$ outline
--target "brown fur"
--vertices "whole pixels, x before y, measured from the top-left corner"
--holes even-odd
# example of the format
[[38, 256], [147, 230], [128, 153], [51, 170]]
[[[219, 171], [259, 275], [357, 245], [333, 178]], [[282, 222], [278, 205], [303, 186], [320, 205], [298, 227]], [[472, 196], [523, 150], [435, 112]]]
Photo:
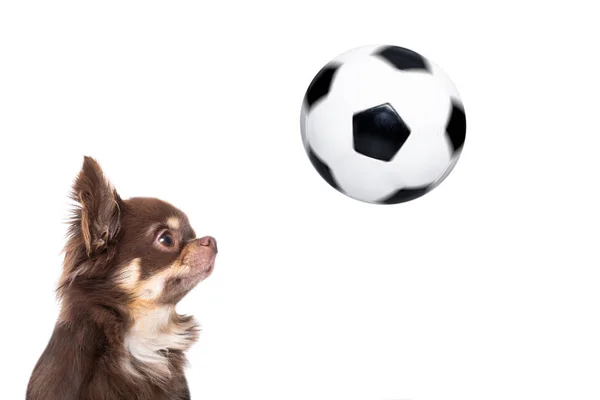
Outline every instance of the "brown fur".
[[[194, 318], [175, 313], [175, 305], [194, 287], [211, 274], [217, 252], [215, 240], [209, 236], [197, 240], [185, 214], [168, 203], [153, 198], [135, 198], [123, 200], [105, 178], [100, 166], [88, 156], [73, 186], [72, 199], [79, 203], [73, 214], [66, 246], [63, 270], [57, 291], [62, 307], [52, 337], [34, 369], [26, 393], [26, 400], [178, 400], [191, 399], [184, 371], [186, 360], [184, 352], [197, 340], [199, 329]], [[178, 229], [169, 228], [166, 223], [170, 218], [177, 221]]]

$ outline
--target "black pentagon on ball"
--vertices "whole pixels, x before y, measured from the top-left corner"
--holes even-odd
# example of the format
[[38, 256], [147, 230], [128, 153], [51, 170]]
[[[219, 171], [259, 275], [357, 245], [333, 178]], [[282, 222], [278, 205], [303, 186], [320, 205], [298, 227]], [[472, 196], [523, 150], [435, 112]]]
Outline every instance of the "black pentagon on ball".
[[451, 110], [449, 120], [446, 127], [446, 133], [452, 145], [454, 153], [461, 150], [464, 144], [466, 136], [466, 116], [463, 108], [461, 104], [453, 100], [451, 106]]
[[328, 94], [334, 77], [340, 66], [339, 64], [330, 63], [322, 68], [313, 79], [309, 85], [305, 95], [305, 100], [308, 110], [317, 102], [323, 98]]
[[315, 153], [312, 148], [308, 147], [307, 151], [309, 159], [313, 166], [322, 178], [331, 186], [341, 192], [341, 190], [332, 173], [328, 165], [319, 157]]
[[355, 113], [353, 116], [353, 146], [355, 151], [365, 156], [379, 160], [388, 162], [395, 156], [410, 135], [410, 130], [396, 111], [388, 102], [369, 109]]
[[389, 63], [396, 68], [400, 70], [420, 70], [429, 71], [429, 66], [425, 58], [413, 51], [399, 46], [385, 46], [371, 55], [380, 58]]

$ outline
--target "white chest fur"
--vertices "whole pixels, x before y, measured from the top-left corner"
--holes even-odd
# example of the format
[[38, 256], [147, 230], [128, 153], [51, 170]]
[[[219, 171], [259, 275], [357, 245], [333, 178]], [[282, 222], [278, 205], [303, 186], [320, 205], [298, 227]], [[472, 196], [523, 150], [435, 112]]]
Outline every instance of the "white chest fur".
[[160, 307], [147, 311], [141, 312], [136, 316], [135, 321], [126, 334], [124, 342], [128, 356], [122, 365], [126, 371], [135, 375], [145, 375], [152, 379], [163, 381], [169, 379], [171, 375], [171, 368], [167, 353], [174, 350], [185, 351], [197, 340], [199, 330], [194, 318], [179, 316], [172, 307]]

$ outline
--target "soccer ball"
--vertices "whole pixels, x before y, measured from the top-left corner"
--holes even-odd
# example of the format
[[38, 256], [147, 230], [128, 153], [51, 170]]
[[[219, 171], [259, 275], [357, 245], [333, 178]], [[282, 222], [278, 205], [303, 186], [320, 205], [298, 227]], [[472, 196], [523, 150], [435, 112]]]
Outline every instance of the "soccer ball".
[[309, 159], [316, 170], [325, 181], [340, 192], [354, 199], [375, 204], [396, 204], [416, 199], [431, 191], [445, 179], [457, 163], [464, 145], [466, 130], [466, 116], [459, 93], [445, 72], [434, 63], [417, 53], [402, 47], [383, 45], [372, 45], [351, 50], [336, 57], [319, 71], [308, 87], [301, 107], [301, 128], [302, 140]]

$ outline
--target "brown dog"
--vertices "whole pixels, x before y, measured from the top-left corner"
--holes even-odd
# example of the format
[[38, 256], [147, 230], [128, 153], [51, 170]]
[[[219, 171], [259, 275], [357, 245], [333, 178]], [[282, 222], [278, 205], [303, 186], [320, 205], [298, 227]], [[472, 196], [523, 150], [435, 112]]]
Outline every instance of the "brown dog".
[[191, 289], [211, 274], [217, 252], [216, 240], [209, 236], [198, 239], [185, 214], [166, 202], [152, 198], [132, 198], [124, 201], [106, 180], [100, 167], [92, 158], [85, 157], [82, 169], [73, 186], [72, 198], [79, 204], [72, 218], [58, 294], [62, 307], [52, 337], [33, 371], [27, 390], [27, 400], [178, 400], [191, 399], [184, 371], [186, 361], [184, 353], [198, 338], [198, 327], [193, 317], [176, 314], [175, 306]]

